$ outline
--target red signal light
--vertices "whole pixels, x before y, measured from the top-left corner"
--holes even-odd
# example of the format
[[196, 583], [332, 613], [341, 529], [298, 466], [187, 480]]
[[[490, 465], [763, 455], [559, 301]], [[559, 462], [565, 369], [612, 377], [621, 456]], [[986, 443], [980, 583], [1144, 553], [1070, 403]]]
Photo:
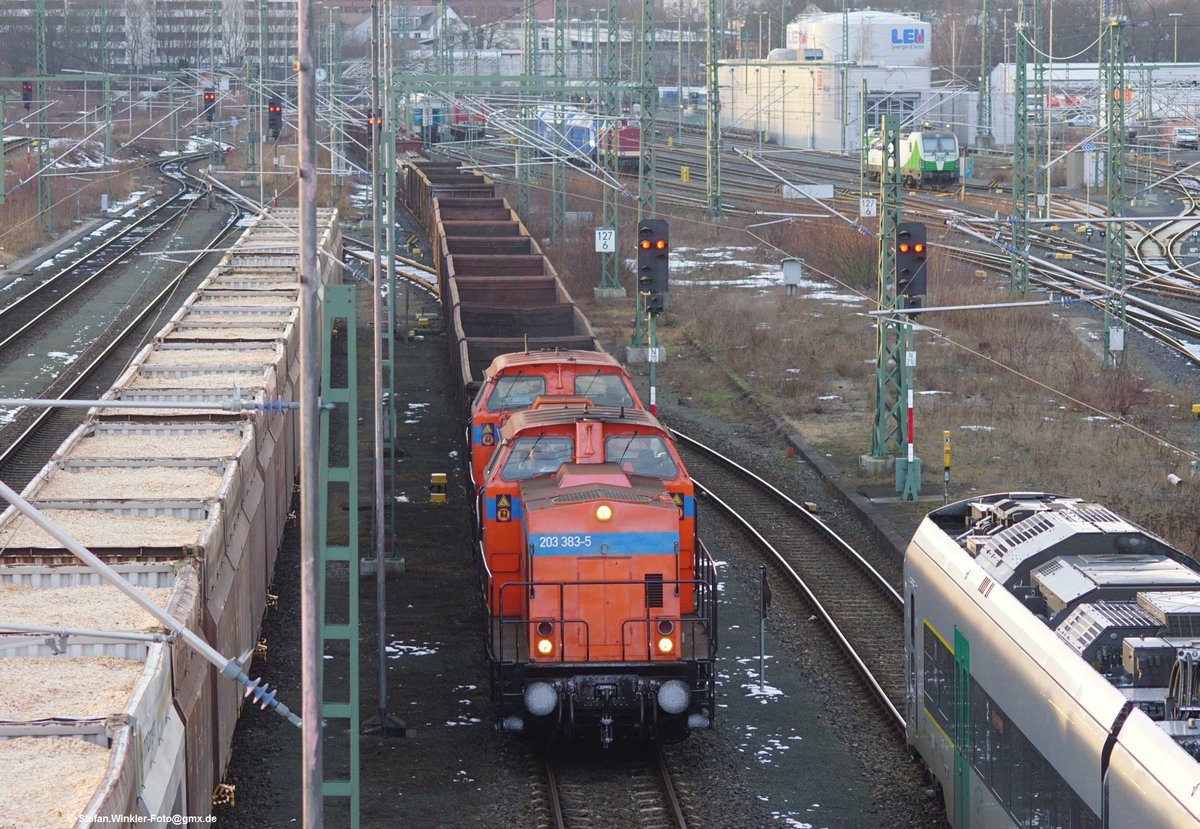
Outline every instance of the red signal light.
[[666, 244], [665, 240], [660, 239], [655, 242], [655, 248], [659, 250], [666, 250]]
[[909, 243], [901, 243], [898, 247], [898, 251], [902, 253], [907, 253], [910, 249]]
[[925, 247], [922, 243], [917, 243], [914, 247], [914, 253], [922, 253], [925, 251]]
[[651, 246], [650, 240], [645, 239], [640, 242], [641, 249], [645, 250], [649, 250]]

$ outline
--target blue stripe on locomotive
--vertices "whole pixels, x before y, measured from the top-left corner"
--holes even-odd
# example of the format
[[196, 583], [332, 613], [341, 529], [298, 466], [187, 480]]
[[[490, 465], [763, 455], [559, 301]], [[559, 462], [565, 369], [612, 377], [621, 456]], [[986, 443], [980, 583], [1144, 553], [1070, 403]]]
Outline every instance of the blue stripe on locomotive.
[[668, 532], [630, 532], [579, 533], [529, 533], [528, 542], [534, 555], [555, 556], [594, 556], [675, 555], [679, 534]]

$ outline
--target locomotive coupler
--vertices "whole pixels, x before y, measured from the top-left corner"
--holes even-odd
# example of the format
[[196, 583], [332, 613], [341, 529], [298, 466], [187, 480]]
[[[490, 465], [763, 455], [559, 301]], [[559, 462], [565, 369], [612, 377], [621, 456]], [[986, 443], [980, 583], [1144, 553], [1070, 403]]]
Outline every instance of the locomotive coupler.
[[602, 702], [602, 707], [600, 721], [600, 734], [602, 745], [605, 749], [610, 747], [613, 741], [613, 719], [611, 711], [611, 701], [617, 690], [616, 686], [612, 684], [600, 684], [595, 687], [595, 694]]

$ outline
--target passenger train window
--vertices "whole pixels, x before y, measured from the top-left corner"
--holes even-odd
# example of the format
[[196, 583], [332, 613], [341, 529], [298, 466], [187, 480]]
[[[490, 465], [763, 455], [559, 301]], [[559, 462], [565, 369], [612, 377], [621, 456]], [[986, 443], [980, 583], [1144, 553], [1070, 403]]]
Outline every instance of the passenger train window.
[[544, 378], [540, 376], [526, 375], [500, 377], [497, 381], [492, 394], [488, 400], [487, 407], [488, 411], [500, 411], [528, 407], [538, 395], [544, 395], [546, 390]]
[[664, 479], [672, 479], [678, 476], [678, 470], [668, 450], [665, 439], [657, 435], [621, 435], [605, 438], [605, 461], [618, 463], [626, 472]]
[[543, 435], [535, 437], [521, 437], [514, 441], [501, 470], [501, 476], [504, 480], [513, 481], [525, 480], [538, 475], [551, 474], [557, 471], [562, 463], [572, 461], [574, 453], [574, 440], [568, 437]]
[[614, 374], [605, 374], [598, 373], [587, 375], [580, 375], [575, 378], [574, 394], [586, 396], [597, 406], [625, 407], [630, 408], [634, 407], [634, 402], [621, 376]]

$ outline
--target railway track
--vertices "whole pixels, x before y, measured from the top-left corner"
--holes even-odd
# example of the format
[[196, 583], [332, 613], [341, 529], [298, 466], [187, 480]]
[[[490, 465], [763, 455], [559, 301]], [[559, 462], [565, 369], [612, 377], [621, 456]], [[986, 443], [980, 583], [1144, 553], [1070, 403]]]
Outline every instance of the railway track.
[[[102, 302], [100, 307], [113, 313], [103, 324], [104, 333], [49, 382], [34, 380], [25, 397], [60, 400], [96, 398], [109, 388], [150, 334], [162, 311], [172, 297], [184, 298], [188, 293], [180, 288], [211, 253], [198, 253], [176, 272], [157, 285], [157, 289], [135, 309], [109, 309]], [[33, 478], [56, 449], [83, 418], [85, 409], [25, 408], [0, 430], [0, 473], [9, 485], [20, 489]], [[235, 230], [241, 214], [235, 211], [222, 223], [211, 244], [216, 244]], [[177, 175], [186, 182], [183, 192], [200, 187], [201, 180], [185, 170], [178, 159], [170, 163], [179, 167]], [[0, 354], [21, 340], [9, 337], [0, 346]], [[103, 273], [116, 266], [121, 260], [109, 258], [103, 266]], [[80, 262], [74, 262], [61, 272], [69, 274]], [[23, 325], [18, 327], [23, 334], [31, 333], [31, 326]], [[125, 257], [137, 246], [124, 248]], [[50, 305], [51, 309], [64, 307], [57, 302]], [[139, 241], [144, 241], [154, 234], [147, 234]], [[158, 222], [160, 228], [169, 222]]]
[[904, 725], [905, 672], [903, 662], [903, 602], [898, 587], [902, 581], [901, 565], [880, 554], [860, 553], [810, 510], [746, 468], [712, 448], [676, 430], [670, 430], [677, 439], [680, 453], [697, 487], [759, 546], [771, 563], [811, 606], [896, 726], [902, 730]]
[[68, 303], [75, 300], [119, 262], [177, 220], [192, 207], [193, 202], [184, 200], [184, 196], [196, 190], [196, 183], [188, 187], [182, 166], [188, 161], [204, 156], [196, 156], [159, 164], [163, 174], [180, 182], [180, 192], [111, 235], [97, 247], [85, 253], [43, 279], [29, 279], [17, 286], [15, 295], [0, 308], [0, 326], [8, 332], [0, 341], [0, 360], [8, 347], [20, 347], [20, 340], [43, 323], [48, 321]]
[[636, 746], [610, 749], [598, 757], [590, 752], [567, 755], [548, 751], [537, 759], [538, 826], [550, 829], [689, 829], [689, 820], [664, 754], [659, 747]]

